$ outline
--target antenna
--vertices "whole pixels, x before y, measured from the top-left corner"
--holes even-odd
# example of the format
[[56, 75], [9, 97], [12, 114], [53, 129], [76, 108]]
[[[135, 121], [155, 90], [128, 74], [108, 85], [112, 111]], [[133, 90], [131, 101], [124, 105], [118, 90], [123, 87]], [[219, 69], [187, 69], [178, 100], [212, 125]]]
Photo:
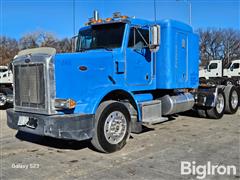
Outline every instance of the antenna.
[[154, 15], [155, 25], [156, 23], [156, 0], [154, 0]]
[[[72, 8], [73, 14], [73, 20], [72, 18], [73, 22], [73, 37], [74, 37], [76, 33], [75, 30], [75, 0], [73, 0], [72, 3], [73, 3], [72, 6], [73, 10]], [[74, 44], [74, 38], [72, 38], [72, 52], [74, 52], [74, 46], [75, 42]]]
[[73, 9], [73, 36], [75, 36], [75, 0], [73, 0], [73, 4], [72, 9], [73, 7], [72, 11]]

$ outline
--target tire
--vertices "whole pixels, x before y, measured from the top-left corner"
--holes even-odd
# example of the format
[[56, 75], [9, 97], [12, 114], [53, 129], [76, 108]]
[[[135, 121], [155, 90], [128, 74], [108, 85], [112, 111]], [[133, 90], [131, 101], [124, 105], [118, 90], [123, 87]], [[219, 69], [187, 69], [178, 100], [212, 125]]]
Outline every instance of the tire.
[[234, 86], [240, 87], [240, 79], [236, 79], [234, 83], [236, 85]]
[[205, 78], [201, 77], [199, 79], [199, 83], [202, 84], [206, 84], [206, 80], [207, 81]]
[[7, 105], [7, 97], [5, 93], [0, 92], [0, 108], [5, 108]]
[[7, 88], [1, 88], [0, 91], [0, 109], [6, 109], [13, 106], [13, 104], [8, 102], [7, 100], [7, 96], [9, 95], [13, 95], [11, 94], [13, 93], [11, 89]]
[[206, 110], [207, 117], [213, 119], [218, 119], [222, 118], [223, 115], [225, 110], [225, 97], [224, 93], [222, 89], [218, 89], [218, 93], [216, 99], [217, 97], [216, 102], [216, 103], [215, 107], [213, 107], [209, 109]]
[[[116, 101], [106, 101], [102, 103], [101, 103], [96, 113], [95, 119], [95, 123], [94, 134], [92, 139], [91, 142], [94, 147], [101, 152], [110, 153], [117, 151], [123, 148], [129, 138], [131, 129], [130, 126], [130, 114], [128, 110], [125, 105]], [[113, 131], [115, 132], [110, 132]]]
[[224, 90], [226, 101], [225, 113], [231, 114], [235, 114], [236, 113], [238, 109], [239, 99], [239, 92], [235, 86], [227, 86]]
[[213, 80], [210, 80], [210, 79], [206, 81], [206, 84], [209, 86], [215, 86], [216, 84], [217, 83]]
[[229, 86], [230, 85], [234, 85], [234, 81], [230, 79], [227, 79], [224, 83], [224, 85]]
[[201, 118], [206, 118], [207, 117], [206, 112], [206, 110], [204, 109], [197, 109], [198, 116]]

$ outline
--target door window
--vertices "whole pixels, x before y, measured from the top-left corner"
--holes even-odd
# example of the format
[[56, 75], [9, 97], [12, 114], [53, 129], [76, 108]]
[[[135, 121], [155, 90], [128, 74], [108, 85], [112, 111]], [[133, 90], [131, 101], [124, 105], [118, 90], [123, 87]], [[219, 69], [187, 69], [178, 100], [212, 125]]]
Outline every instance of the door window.
[[209, 69], [217, 69], [217, 63], [212, 63], [209, 65]]
[[239, 69], [239, 63], [234, 63], [233, 65], [233, 69]]
[[147, 29], [143, 29], [132, 27], [130, 30], [129, 40], [128, 45], [128, 47], [132, 48], [136, 48], [142, 46], [144, 49], [144, 47], [148, 47], [149, 41], [149, 30]]

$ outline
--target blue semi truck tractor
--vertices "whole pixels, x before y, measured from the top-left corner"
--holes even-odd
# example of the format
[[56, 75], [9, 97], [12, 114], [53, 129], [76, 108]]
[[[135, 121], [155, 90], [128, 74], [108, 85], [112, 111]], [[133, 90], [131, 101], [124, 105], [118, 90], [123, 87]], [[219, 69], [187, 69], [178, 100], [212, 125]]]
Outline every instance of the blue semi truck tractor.
[[238, 107], [239, 93], [234, 86], [213, 86], [199, 85], [199, 39], [190, 26], [174, 20], [149, 21], [125, 16], [115, 13], [113, 17], [102, 20], [96, 13], [94, 17], [79, 30], [76, 43], [76, 51], [72, 53], [64, 53], [58, 54], [54, 48], [39, 48], [20, 51], [13, 61], [14, 86], [14, 109], [7, 109], [7, 122], [9, 127], [17, 130], [39, 135], [48, 136], [56, 138], [74, 140], [84, 140], [89, 139], [97, 150], [108, 153], [120, 150], [126, 144], [131, 132], [140, 133], [142, 129], [142, 124], [154, 124], [166, 121], [168, 115], [195, 109], [201, 115], [209, 118], [220, 119], [224, 113], [235, 113]]

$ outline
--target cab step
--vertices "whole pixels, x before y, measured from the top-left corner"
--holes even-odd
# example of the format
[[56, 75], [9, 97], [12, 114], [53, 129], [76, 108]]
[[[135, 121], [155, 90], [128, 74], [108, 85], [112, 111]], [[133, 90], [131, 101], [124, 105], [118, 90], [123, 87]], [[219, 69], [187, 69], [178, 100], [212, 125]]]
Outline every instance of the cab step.
[[147, 124], [155, 124], [163, 122], [168, 120], [168, 118], [164, 117], [162, 117], [162, 113], [161, 100], [154, 100], [150, 101], [140, 102], [139, 104], [141, 108], [142, 116], [142, 123]]
[[145, 119], [143, 122], [142, 120], [143, 124], [152, 125], [159, 123], [164, 122], [168, 120], [168, 118], [164, 117], [159, 117], [161, 118], [151, 119]]

